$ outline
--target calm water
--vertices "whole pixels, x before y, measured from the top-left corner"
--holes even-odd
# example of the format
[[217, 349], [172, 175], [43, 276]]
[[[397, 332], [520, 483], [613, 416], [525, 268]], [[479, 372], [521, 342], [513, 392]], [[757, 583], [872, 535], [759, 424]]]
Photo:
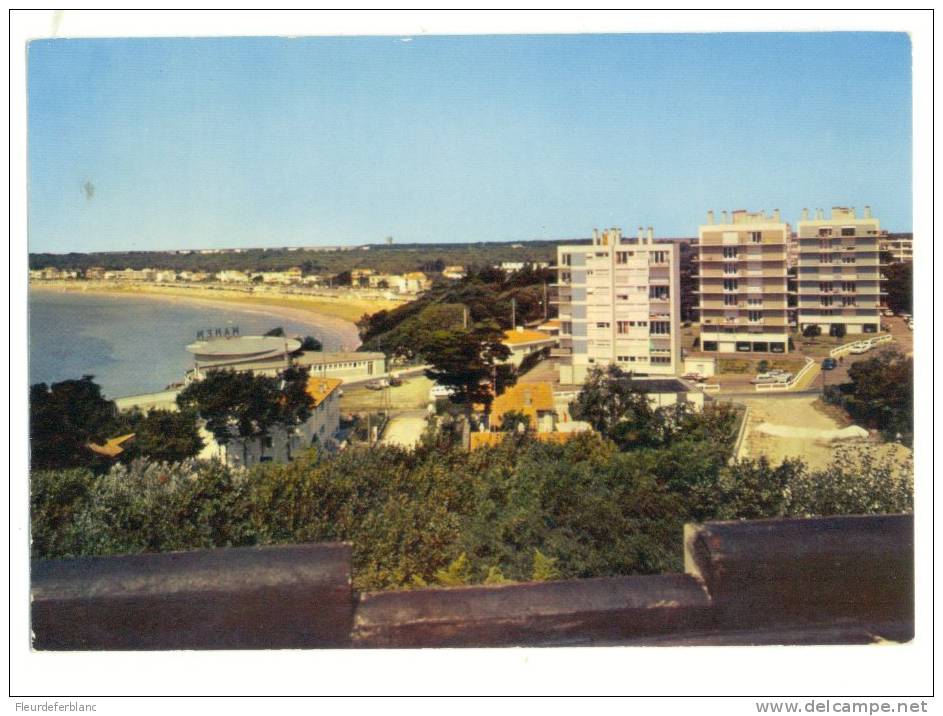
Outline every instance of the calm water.
[[100, 296], [31, 290], [29, 297], [29, 383], [50, 383], [92, 374], [107, 396], [111, 398], [164, 389], [170, 383], [182, 380], [186, 370], [192, 366], [192, 358], [184, 346], [195, 341], [197, 330], [238, 325], [241, 335], [260, 334], [281, 325], [287, 332], [317, 336], [327, 350], [351, 349], [350, 338], [334, 319], [327, 318], [320, 324], [316, 315], [308, 322], [299, 322], [259, 308], [239, 306], [227, 307], [206, 307], [136, 296]]

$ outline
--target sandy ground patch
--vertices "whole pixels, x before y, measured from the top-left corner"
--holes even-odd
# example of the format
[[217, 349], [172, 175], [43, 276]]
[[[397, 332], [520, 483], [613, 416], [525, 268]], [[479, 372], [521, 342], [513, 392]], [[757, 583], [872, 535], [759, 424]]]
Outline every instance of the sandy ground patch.
[[398, 445], [404, 447], [411, 447], [417, 444], [426, 426], [426, 412], [421, 410], [414, 410], [393, 417], [388, 424], [381, 439], [381, 444]]
[[863, 439], [848, 441], [833, 442], [832, 437], [845, 426], [815, 408], [816, 396], [779, 396], [746, 398], [739, 400], [750, 409], [746, 435], [740, 457], [754, 458], [765, 456], [775, 465], [787, 458], [801, 457], [813, 469], [825, 468], [831, 462], [839, 445], [871, 443]]

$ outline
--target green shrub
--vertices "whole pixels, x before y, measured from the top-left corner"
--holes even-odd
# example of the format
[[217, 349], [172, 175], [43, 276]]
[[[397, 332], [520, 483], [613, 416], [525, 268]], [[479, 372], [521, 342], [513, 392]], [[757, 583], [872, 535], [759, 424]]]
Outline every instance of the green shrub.
[[354, 587], [359, 590], [413, 588], [435, 584], [467, 584], [681, 571], [683, 566], [680, 535], [685, 522], [724, 519], [911, 511], [914, 491], [909, 468], [869, 454], [858, 460], [840, 452], [828, 470], [812, 472], [798, 460], [774, 466], [763, 460], [727, 464], [736, 424], [736, 412], [718, 405], [701, 421], [682, 415], [688, 426], [665, 446], [620, 451], [615, 443], [590, 432], [561, 443], [541, 442], [528, 435], [469, 453], [428, 432], [412, 451], [394, 447], [350, 448], [334, 455], [312, 450], [287, 465], [265, 464], [250, 471], [229, 469], [216, 462], [188, 461], [172, 465], [137, 461], [97, 476], [88, 470], [35, 471], [31, 476], [32, 557], [51, 558], [281, 543], [347, 541], [353, 546]]

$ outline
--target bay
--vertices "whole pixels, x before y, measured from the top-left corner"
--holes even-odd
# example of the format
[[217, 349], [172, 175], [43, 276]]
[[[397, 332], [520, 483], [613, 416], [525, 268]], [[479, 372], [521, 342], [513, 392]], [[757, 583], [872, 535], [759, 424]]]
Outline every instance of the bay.
[[339, 319], [308, 312], [299, 320], [297, 310], [281, 312], [275, 307], [195, 303], [142, 296], [117, 296], [40, 290], [29, 292], [29, 382], [51, 383], [92, 374], [107, 397], [113, 398], [162, 390], [171, 383], [181, 381], [194, 362], [185, 347], [195, 340], [197, 331], [238, 326], [241, 335], [257, 335], [281, 325], [288, 334], [312, 335], [322, 341], [325, 350], [351, 350], [357, 346], [353, 325]]

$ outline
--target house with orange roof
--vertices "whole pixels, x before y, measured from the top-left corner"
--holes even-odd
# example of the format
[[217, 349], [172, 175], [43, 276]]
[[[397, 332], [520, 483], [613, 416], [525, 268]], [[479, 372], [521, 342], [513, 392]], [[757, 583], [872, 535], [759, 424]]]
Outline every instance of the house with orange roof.
[[131, 433], [115, 437], [107, 440], [104, 444], [88, 443], [86, 446], [89, 450], [104, 457], [115, 458], [124, 452], [123, 444], [135, 437], [135, 433]]
[[200, 434], [205, 446], [199, 457], [205, 459], [217, 459], [232, 467], [251, 467], [260, 463], [271, 462], [285, 463], [290, 461], [314, 445], [335, 446], [340, 420], [340, 402], [342, 379], [310, 376], [305, 390], [312, 399], [311, 414], [307, 421], [294, 427], [274, 426], [268, 436], [246, 439], [234, 437], [225, 444], [218, 442], [212, 433], [200, 426]]
[[518, 367], [528, 355], [546, 348], [550, 348], [556, 345], [557, 339], [542, 331], [527, 329], [521, 326], [511, 330], [505, 331], [502, 343], [510, 349], [511, 353], [506, 362]]
[[530, 429], [540, 433], [548, 433], [554, 430], [556, 419], [556, 412], [551, 383], [541, 382], [533, 383], [517, 383], [492, 400], [489, 425], [492, 430], [496, 430], [500, 427], [505, 414], [514, 412], [526, 415], [530, 422]]

